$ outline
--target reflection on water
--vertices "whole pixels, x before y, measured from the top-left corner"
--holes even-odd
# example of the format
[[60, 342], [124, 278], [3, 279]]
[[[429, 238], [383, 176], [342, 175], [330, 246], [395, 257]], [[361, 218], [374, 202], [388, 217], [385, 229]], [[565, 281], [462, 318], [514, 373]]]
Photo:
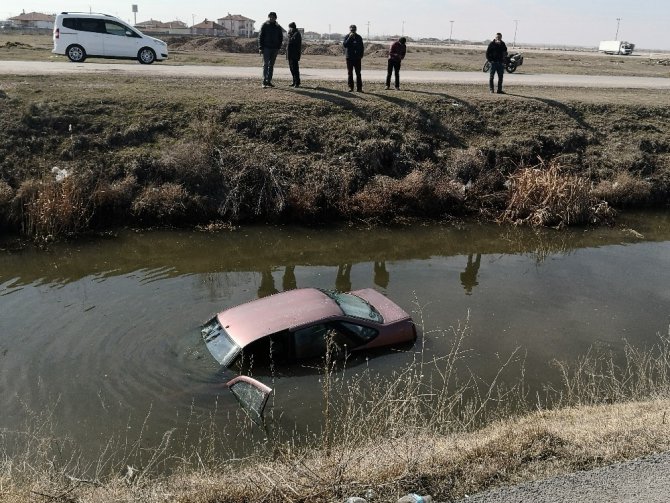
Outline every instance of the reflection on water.
[[[372, 286], [412, 312], [420, 305], [428, 329], [447, 329], [470, 313], [472, 356], [468, 366], [484, 379], [498, 368], [499, 359], [521, 347], [527, 352], [526, 367], [530, 385], [549, 379], [547, 361], [571, 358], [595, 343], [619, 349], [624, 337], [634, 344], [645, 344], [667, 329], [669, 312], [670, 218], [666, 214], [632, 216], [613, 229], [540, 231], [475, 224], [459, 227], [429, 225], [398, 229], [348, 229], [250, 228], [219, 234], [180, 232], [121, 233], [117, 238], [55, 246], [49, 251], [27, 250], [0, 254], [0, 399], [3, 405], [0, 428], [17, 429], [32, 412], [52, 405], [60, 431], [96, 449], [115, 431], [132, 436], [144, 427], [146, 442], [159, 442], [166, 430], [213, 420], [213, 413], [218, 426], [239, 425], [237, 405], [221, 385], [230, 376], [221, 372], [199, 339], [198, 326], [220, 309], [283, 290], [309, 286], [347, 291]], [[276, 390], [276, 405], [289, 418], [307, 421], [319, 416], [321, 390], [314, 372], [285, 372], [269, 377]], [[375, 358], [369, 363], [382, 372], [389, 372], [408, 361], [412, 353], [396, 352]], [[442, 339], [426, 336], [425, 347], [436, 355], [445, 350]]]

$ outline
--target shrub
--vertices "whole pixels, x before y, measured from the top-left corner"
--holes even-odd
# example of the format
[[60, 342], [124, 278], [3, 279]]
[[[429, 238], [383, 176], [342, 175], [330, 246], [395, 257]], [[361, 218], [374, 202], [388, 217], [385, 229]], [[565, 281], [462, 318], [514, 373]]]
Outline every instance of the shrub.
[[15, 200], [18, 207], [21, 220], [23, 233], [36, 239], [49, 241], [61, 237], [73, 236], [86, 230], [92, 214], [91, 198], [76, 176], [70, 175], [60, 181], [53, 179], [36, 180], [31, 179], [24, 182], [18, 189]]
[[606, 201], [614, 206], [630, 206], [643, 204], [649, 200], [651, 196], [652, 184], [633, 175], [627, 171], [619, 171], [612, 180], [603, 180], [597, 186], [592, 189], [592, 196]]
[[500, 220], [517, 224], [529, 224], [535, 226], [559, 226], [576, 225], [599, 221], [612, 215], [606, 203], [598, 204], [590, 193], [590, 186], [586, 179], [563, 173], [558, 165], [553, 164], [545, 168], [544, 166], [520, 169], [510, 177], [508, 205]]
[[132, 204], [132, 211], [141, 221], [163, 224], [174, 223], [179, 222], [190, 216], [189, 209], [194, 208], [196, 202], [192, 196], [186, 191], [182, 185], [173, 183], [166, 183], [159, 186], [148, 186], [136, 197]]

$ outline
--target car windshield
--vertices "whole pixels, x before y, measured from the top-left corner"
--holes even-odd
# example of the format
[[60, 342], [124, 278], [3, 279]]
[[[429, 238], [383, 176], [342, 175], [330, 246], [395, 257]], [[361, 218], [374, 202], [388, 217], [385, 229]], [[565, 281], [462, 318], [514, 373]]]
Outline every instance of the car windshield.
[[352, 294], [341, 293], [328, 290], [321, 290], [323, 292], [336, 302], [347, 316], [383, 323], [383, 318], [379, 312], [370, 304], [366, 301]]
[[222, 365], [228, 367], [235, 359], [240, 352], [241, 348], [235, 344], [226, 331], [220, 324], [216, 317], [203, 326], [201, 333], [203, 339], [208, 349], [214, 358]]

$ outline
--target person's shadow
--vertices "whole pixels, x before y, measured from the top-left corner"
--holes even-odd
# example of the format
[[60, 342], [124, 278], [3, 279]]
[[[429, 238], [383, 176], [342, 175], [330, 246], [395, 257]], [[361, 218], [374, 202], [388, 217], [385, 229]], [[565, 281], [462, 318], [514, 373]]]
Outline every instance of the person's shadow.
[[481, 261], [481, 254], [476, 254], [476, 257], [473, 263], [473, 255], [469, 253], [465, 271], [460, 274], [461, 283], [465, 290], [467, 295], [472, 295], [472, 291], [475, 286], [478, 286], [477, 276]]
[[380, 262], [374, 262], [374, 283], [384, 289], [388, 287], [390, 276], [387, 270], [386, 271], [385, 260]]

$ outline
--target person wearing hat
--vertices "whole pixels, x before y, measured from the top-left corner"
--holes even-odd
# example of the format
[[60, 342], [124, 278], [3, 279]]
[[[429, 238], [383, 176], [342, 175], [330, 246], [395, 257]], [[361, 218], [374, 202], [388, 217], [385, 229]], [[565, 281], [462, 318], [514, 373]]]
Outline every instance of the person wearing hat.
[[362, 86], [361, 69], [361, 61], [364, 54], [364, 46], [362, 37], [357, 34], [357, 29], [356, 25], [351, 25], [349, 34], [344, 39], [343, 43], [348, 75], [348, 84], [350, 92], [354, 90], [354, 84], [353, 73], [355, 70], [356, 76], [356, 88], [358, 92], [363, 92]]
[[271, 11], [268, 15], [268, 19], [261, 27], [258, 40], [259, 52], [263, 57], [263, 88], [274, 87], [272, 83], [273, 71], [274, 66], [277, 55], [283, 43], [283, 29], [277, 22], [277, 14]]
[[295, 22], [291, 22], [289, 26], [287, 46], [286, 56], [293, 79], [292, 87], [300, 87], [300, 79], [299, 62], [301, 54], [301, 49], [302, 39], [300, 31], [297, 28]]
[[386, 90], [390, 89], [390, 86], [392, 73], [395, 73], [395, 89], [399, 91], [399, 74], [401, 63], [406, 54], [406, 37], [402, 37], [390, 46], [388, 60], [388, 68], [386, 82]]

